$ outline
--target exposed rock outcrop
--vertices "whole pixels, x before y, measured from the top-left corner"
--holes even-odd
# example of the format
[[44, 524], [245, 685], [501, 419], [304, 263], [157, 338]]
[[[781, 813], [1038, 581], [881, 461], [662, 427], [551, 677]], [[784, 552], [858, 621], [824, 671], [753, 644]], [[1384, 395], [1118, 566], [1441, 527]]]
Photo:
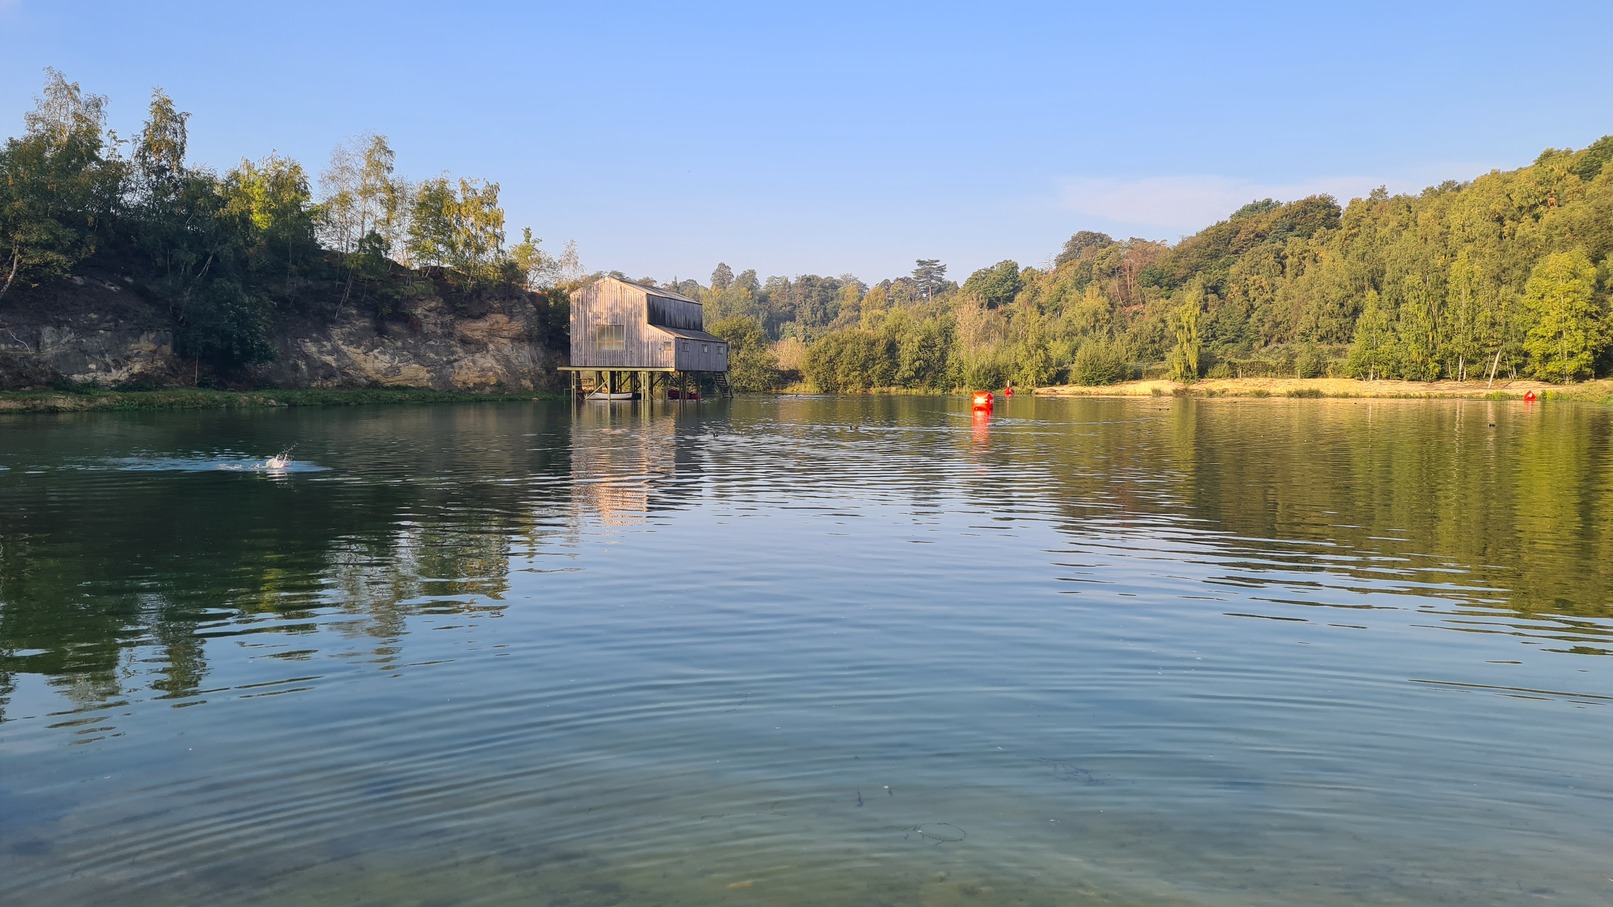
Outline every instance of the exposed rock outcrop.
[[[563, 386], [555, 370], [565, 352], [553, 344], [542, 297], [514, 294], [456, 307], [435, 296], [411, 301], [408, 314], [385, 320], [351, 306], [322, 318], [286, 319], [272, 340], [278, 355], [228, 380], [258, 387], [332, 387], [405, 386], [460, 391], [519, 391], [553, 389]], [[166, 305], [141, 298], [127, 280], [115, 276], [75, 277], [61, 285], [0, 302], [0, 389], [24, 389], [79, 384], [111, 386], [189, 385], [206, 377], [205, 366], [175, 356], [173, 319]]]

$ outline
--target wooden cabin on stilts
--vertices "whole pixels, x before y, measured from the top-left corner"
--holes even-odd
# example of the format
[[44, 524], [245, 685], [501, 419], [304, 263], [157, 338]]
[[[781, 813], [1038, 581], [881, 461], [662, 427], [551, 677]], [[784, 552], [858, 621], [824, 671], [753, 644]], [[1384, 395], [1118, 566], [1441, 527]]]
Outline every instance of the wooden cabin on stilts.
[[671, 290], [606, 277], [570, 295], [570, 364], [560, 368], [570, 373], [573, 395], [580, 399], [697, 399], [704, 382], [723, 397], [733, 396], [728, 380], [728, 343], [704, 331], [702, 304]]

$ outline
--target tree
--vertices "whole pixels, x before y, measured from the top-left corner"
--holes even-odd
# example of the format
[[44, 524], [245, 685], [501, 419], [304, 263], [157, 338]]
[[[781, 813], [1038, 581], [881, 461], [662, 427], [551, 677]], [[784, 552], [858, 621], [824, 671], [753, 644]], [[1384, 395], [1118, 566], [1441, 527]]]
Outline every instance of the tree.
[[1596, 356], [1608, 340], [1607, 315], [1595, 303], [1596, 267], [1582, 250], [1550, 254], [1534, 268], [1525, 288], [1523, 302], [1531, 321], [1524, 343], [1534, 374], [1544, 380], [1568, 381], [1589, 375]]
[[1126, 361], [1124, 351], [1118, 343], [1100, 338], [1087, 339], [1079, 348], [1070, 367], [1070, 380], [1074, 383], [1085, 386], [1099, 386], [1117, 383], [1123, 379], [1126, 373]]
[[580, 260], [575, 240], [568, 240], [561, 254], [556, 260], [557, 277], [560, 283], [569, 286], [578, 283], [585, 276], [586, 272]]
[[417, 190], [409, 230], [409, 249], [418, 264], [442, 266], [456, 275], [463, 289], [469, 290], [494, 278], [502, 252], [504, 213], [498, 202], [499, 184], [460, 179], [456, 190], [446, 176], [424, 181]]
[[553, 285], [558, 275], [558, 262], [540, 248], [541, 239], [533, 237], [531, 227], [525, 227], [522, 232], [522, 241], [511, 247], [508, 257], [522, 286], [529, 290], [539, 290]]
[[236, 220], [247, 233], [245, 240], [251, 268], [261, 273], [279, 273], [282, 265], [288, 286], [291, 276], [317, 257], [316, 215], [306, 174], [300, 164], [276, 154], [271, 154], [257, 162], [244, 160], [224, 177], [218, 189], [225, 201], [223, 214]]
[[1355, 336], [1348, 353], [1347, 367], [1352, 375], [1369, 380], [1376, 380], [1383, 377], [1396, 358], [1392, 317], [1376, 291], [1368, 290], [1361, 315], [1357, 322]]
[[201, 286], [193, 305], [188, 307], [176, 333], [176, 347], [181, 354], [226, 370], [275, 358], [275, 350], [268, 340], [272, 310], [269, 302], [255, 295], [233, 279], [218, 279]]
[[895, 356], [887, 338], [874, 332], [857, 329], [828, 333], [809, 347], [804, 365], [806, 376], [820, 391], [827, 393], [856, 392], [893, 385]]
[[1055, 259], [1055, 268], [1079, 259], [1088, 251], [1114, 245], [1116, 240], [1106, 234], [1094, 231], [1084, 230], [1076, 233], [1068, 239]]
[[153, 208], [166, 209], [178, 197], [180, 184], [186, 176], [185, 159], [188, 142], [188, 112], [179, 112], [168, 95], [160, 89], [154, 89], [147, 120], [136, 143], [133, 156], [134, 172], [142, 202]]
[[942, 287], [947, 267], [938, 260], [932, 259], [918, 259], [916, 263], [916, 267], [912, 273], [914, 280], [926, 297], [926, 301], [933, 301], [935, 290]]
[[96, 231], [108, 217], [122, 189], [122, 167], [103, 158], [105, 97], [84, 94], [77, 83], [69, 83], [59, 71], [47, 69], [47, 82], [34, 110], [24, 116], [28, 132], [21, 138], [8, 139], [0, 155], [0, 299], [19, 280], [34, 285], [66, 276], [75, 264], [95, 251]]
[[321, 234], [329, 247], [344, 253], [355, 252], [360, 242], [373, 231], [383, 247], [389, 250], [399, 247], [404, 238], [409, 207], [406, 203], [407, 186], [394, 177], [395, 155], [384, 136], [371, 133], [352, 138], [334, 149], [330, 165], [321, 175]]
[[1410, 380], [1433, 381], [1439, 377], [1440, 369], [1438, 345], [1439, 338], [1437, 312], [1434, 308], [1432, 295], [1419, 275], [1411, 274], [1402, 283], [1403, 299], [1396, 322], [1397, 346], [1399, 351], [1402, 377]]
[[963, 291], [978, 296], [988, 308], [994, 308], [1012, 302], [1023, 287], [1019, 265], [1011, 260], [1004, 260], [988, 268], [983, 268], [973, 273], [963, 285]]
[[713, 291], [721, 292], [733, 285], [734, 276], [730, 266], [720, 261], [710, 276], [710, 286]]
[[729, 343], [729, 379], [736, 390], [762, 392], [775, 390], [780, 382], [777, 358], [770, 349], [768, 339], [759, 320], [747, 317], [730, 317], [711, 324], [707, 330]]
[[1469, 364], [1481, 360], [1483, 351], [1482, 339], [1489, 320], [1480, 300], [1480, 276], [1468, 250], [1464, 248], [1450, 265], [1447, 284], [1445, 347], [1455, 360], [1449, 369], [1450, 373], [1459, 380], [1466, 381]]
[[1190, 384], [1198, 379], [1200, 372], [1201, 339], [1199, 329], [1200, 313], [1204, 292], [1202, 280], [1196, 280], [1178, 295], [1183, 297], [1181, 303], [1174, 311], [1170, 320], [1170, 326], [1175, 342], [1168, 359], [1171, 380]]

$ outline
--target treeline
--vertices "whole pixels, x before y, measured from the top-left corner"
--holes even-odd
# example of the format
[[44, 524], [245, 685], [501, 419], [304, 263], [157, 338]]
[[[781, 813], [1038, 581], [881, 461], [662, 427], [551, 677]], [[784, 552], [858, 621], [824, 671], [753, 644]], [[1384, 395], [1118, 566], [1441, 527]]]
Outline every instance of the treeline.
[[[666, 284], [705, 304], [708, 327], [730, 340], [735, 386], [759, 390], [804, 383], [826, 392], [1111, 382], [1140, 377], [1337, 376], [1424, 379], [1527, 375], [1563, 382], [1612, 373], [1613, 136], [1579, 151], [1547, 150], [1529, 167], [1393, 197], [1381, 189], [1342, 208], [1330, 197], [1255, 201], [1176, 245], [1082, 230], [1042, 269], [1004, 260], [955, 283], [940, 260], [919, 260], [911, 274], [868, 284], [851, 275], [767, 277], [719, 263], [707, 283], [676, 279]], [[394, 173], [394, 154], [383, 136], [367, 135], [339, 146], [315, 187], [301, 164], [274, 154], [220, 173], [186, 164], [187, 118], [159, 89], [140, 135], [126, 142], [105, 129], [105, 101], [52, 71], [24, 133], [0, 148], [0, 317], [20, 286], [46, 286], [99, 259], [112, 262], [172, 312], [179, 352], [224, 372], [269, 357], [272, 323], [354, 305], [384, 318], [406, 312], [412, 300], [447, 289], [464, 297], [516, 288], [544, 291], [551, 344], [564, 346], [565, 290], [586, 280], [573, 247], [552, 258], [528, 230], [508, 245], [497, 183], [443, 176], [412, 182]], [[50, 304], [48, 292], [26, 304]]]
[[[19, 289], [48, 287], [96, 263], [129, 278], [143, 295], [166, 303], [174, 321], [176, 352], [224, 374], [275, 355], [269, 339], [277, 319], [317, 316], [355, 305], [384, 318], [406, 312], [412, 300], [447, 291], [461, 298], [516, 289], [543, 291], [575, 268], [575, 249], [557, 259], [546, 254], [528, 229], [518, 242], [507, 246], [498, 183], [441, 176], [412, 183], [394, 174], [394, 154], [383, 136], [365, 135], [338, 148], [316, 191], [303, 165], [276, 153], [220, 173], [187, 164], [188, 118], [160, 88], [152, 96], [147, 120], [136, 137], [124, 141], [106, 128], [106, 98], [88, 93], [52, 69], [34, 110], [25, 116], [26, 132], [0, 147], [0, 305], [52, 305], [52, 293], [18, 294]], [[565, 328], [564, 293], [555, 293], [546, 329], [560, 346]]]
[[1422, 380], [1528, 376], [1564, 382], [1613, 373], [1613, 329], [1608, 308], [1613, 276], [1613, 137], [1605, 137], [1581, 151], [1547, 150], [1530, 167], [1432, 187], [1413, 197], [1377, 191], [1342, 208], [1329, 196], [1253, 202], [1176, 245], [1085, 231], [1072, 235], [1048, 268], [1022, 267], [1011, 260], [974, 272], [960, 285], [937, 281], [937, 261], [920, 261], [913, 275], [866, 286], [850, 276], [757, 279], [719, 264], [708, 288], [685, 280], [679, 291], [703, 300], [725, 330], [765, 336], [774, 343], [758, 354], [734, 347], [755, 366], [749, 386], [773, 386], [801, 379], [826, 392], [892, 387], [941, 389], [1058, 383], [1101, 384], [1141, 377], [1349, 376]]

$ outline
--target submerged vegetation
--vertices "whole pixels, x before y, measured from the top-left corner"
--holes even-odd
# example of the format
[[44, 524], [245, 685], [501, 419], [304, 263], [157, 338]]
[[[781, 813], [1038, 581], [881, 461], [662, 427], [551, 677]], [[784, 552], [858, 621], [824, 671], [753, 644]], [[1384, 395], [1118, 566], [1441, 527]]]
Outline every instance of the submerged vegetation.
[[[664, 285], [705, 304], [707, 326], [731, 343], [734, 385], [743, 390], [810, 389], [827, 392], [1061, 384], [1104, 385], [1139, 379], [1336, 378], [1462, 381], [1529, 378], [1562, 384], [1613, 373], [1613, 166], [1612, 135], [1578, 151], [1548, 149], [1530, 166], [1396, 196], [1381, 189], [1341, 207], [1331, 196], [1254, 201], [1175, 245], [1081, 230], [1040, 268], [1005, 260], [953, 282], [939, 259], [920, 259], [911, 274], [868, 285], [854, 275], [766, 277], [719, 262], [706, 285], [690, 279]], [[275, 326], [355, 306], [382, 319], [404, 317], [421, 294], [446, 291], [465, 299], [500, 290], [529, 291], [548, 314], [548, 344], [564, 345], [566, 291], [587, 282], [574, 246], [550, 257], [529, 229], [508, 245], [497, 183], [443, 176], [412, 182], [396, 175], [386, 137], [365, 135], [339, 146], [315, 187], [301, 163], [273, 154], [220, 173], [186, 164], [188, 119], [160, 89], [138, 136], [125, 141], [105, 129], [105, 102], [52, 70], [23, 135], [0, 147], [0, 347], [8, 346], [7, 312], [53, 304], [49, 288], [96, 264], [117, 268], [142, 295], [166, 303], [179, 353], [221, 376], [272, 356]]]

